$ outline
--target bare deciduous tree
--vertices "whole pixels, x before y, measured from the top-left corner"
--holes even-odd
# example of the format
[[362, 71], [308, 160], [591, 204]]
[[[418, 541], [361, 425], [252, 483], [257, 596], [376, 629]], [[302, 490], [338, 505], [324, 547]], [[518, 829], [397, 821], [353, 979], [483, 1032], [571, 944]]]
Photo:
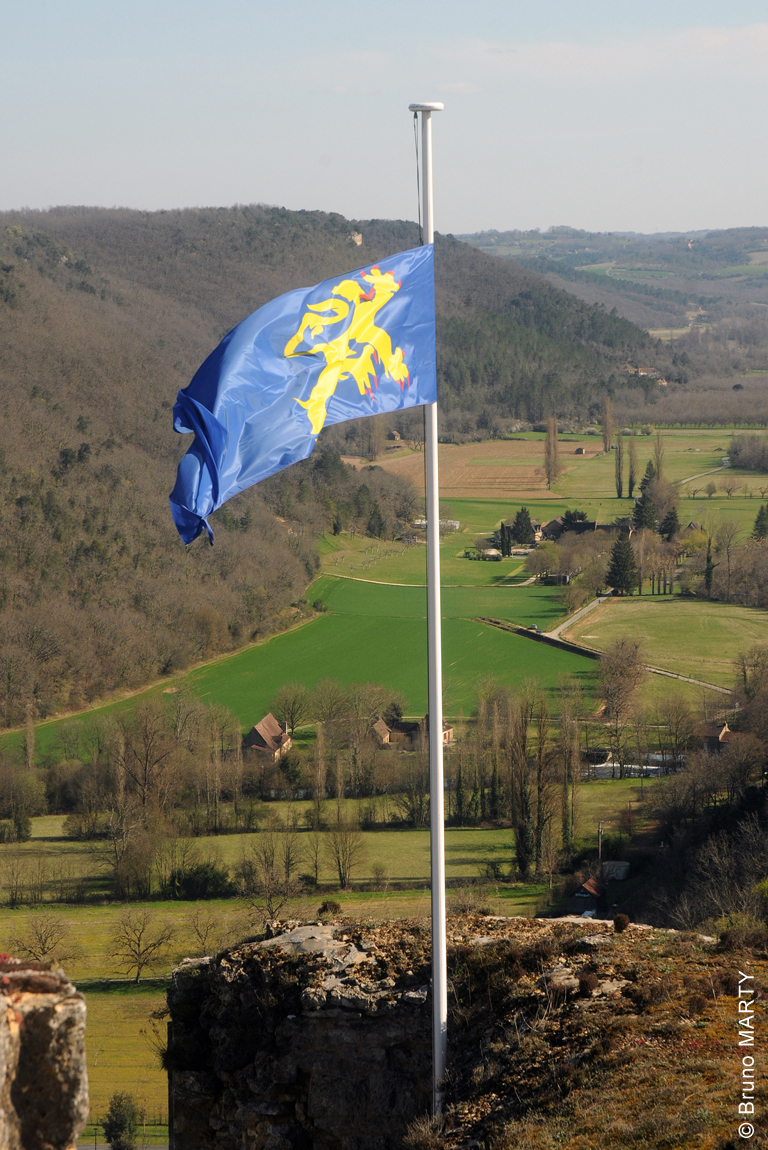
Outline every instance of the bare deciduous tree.
[[132, 715], [121, 724], [123, 737], [122, 750], [122, 766], [127, 780], [132, 783], [141, 805], [145, 809], [154, 799], [162, 805], [167, 797], [163, 783], [170, 766], [174, 745], [165, 708], [157, 699], [139, 703]]
[[71, 930], [66, 920], [46, 911], [36, 911], [29, 915], [21, 929], [11, 935], [10, 942], [15, 954], [40, 962], [56, 961], [62, 963], [73, 960], [81, 955], [81, 949], [73, 939]]
[[605, 716], [611, 737], [613, 757], [619, 763], [619, 777], [624, 777], [628, 747], [632, 732], [631, 724], [638, 691], [645, 674], [640, 646], [630, 639], [621, 639], [608, 648], [600, 660], [599, 681], [599, 692], [604, 702]]
[[654, 461], [656, 482], [659, 484], [664, 482], [664, 446], [661, 431], [657, 429], [654, 444]]
[[247, 933], [248, 925], [247, 921], [242, 915], [222, 917], [220, 911], [213, 911], [204, 907], [197, 907], [194, 912], [185, 919], [186, 933], [194, 951], [200, 955], [209, 955], [222, 949]]
[[135, 970], [135, 984], [139, 983], [142, 974], [163, 962], [167, 958], [168, 946], [173, 935], [173, 928], [168, 924], [159, 923], [150, 911], [137, 909], [124, 912], [119, 918], [110, 938], [108, 953], [115, 961], [117, 969], [123, 970], [128, 974]]
[[287, 683], [282, 685], [272, 698], [269, 708], [279, 722], [285, 722], [293, 738], [296, 728], [308, 714], [310, 697], [307, 688], [301, 683]]
[[621, 430], [616, 437], [615, 454], [615, 486], [617, 498], [621, 499], [623, 496], [623, 487], [624, 483], [623, 468], [624, 444]]
[[264, 914], [267, 921], [275, 920], [286, 905], [303, 894], [303, 885], [294, 872], [299, 863], [300, 856], [297, 831], [294, 826], [280, 831], [275, 820], [271, 820], [264, 831], [259, 832], [256, 841], [251, 844], [238, 865], [237, 872], [241, 892], [251, 906]]
[[720, 525], [716, 535], [716, 551], [725, 558], [726, 576], [726, 602], [730, 602], [731, 596], [731, 583], [733, 558], [739, 529], [737, 525], [729, 520]]
[[326, 846], [329, 859], [337, 873], [341, 889], [345, 890], [349, 888], [353, 871], [361, 862], [364, 856], [364, 845], [362, 835], [356, 823], [352, 822], [340, 822], [335, 828], [327, 832], [327, 841]]

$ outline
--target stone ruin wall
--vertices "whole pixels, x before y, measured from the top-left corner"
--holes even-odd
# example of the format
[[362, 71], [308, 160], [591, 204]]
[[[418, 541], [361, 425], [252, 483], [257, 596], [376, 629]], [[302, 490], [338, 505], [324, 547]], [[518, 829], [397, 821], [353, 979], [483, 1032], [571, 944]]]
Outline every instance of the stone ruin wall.
[[61, 971], [40, 963], [17, 961], [3, 954], [0, 958], [0, 1150], [72, 1150], [88, 1118], [88, 1089], [85, 1056], [85, 1000]]
[[242, 945], [217, 957], [186, 961], [175, 970], [169, 996], [169, 1105], [173, 1123], [172, 1150], [200, 1150], [204, 1148], [266, 1150], [396, 1150], [409, 1123], [431, 1107], [431, 1035], [427, 936], [398, 924], [396, 950], [388, 944], [387, 928], [344, 930], [321, 924], [295, 927], [271, 939]]

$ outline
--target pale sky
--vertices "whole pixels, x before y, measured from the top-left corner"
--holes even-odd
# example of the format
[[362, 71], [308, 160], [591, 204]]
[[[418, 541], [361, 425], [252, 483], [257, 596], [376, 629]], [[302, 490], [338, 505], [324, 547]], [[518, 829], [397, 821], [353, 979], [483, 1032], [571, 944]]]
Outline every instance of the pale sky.
[[150, 209], [257, 202], [340, 212], [349, 217], [415, 218], [416, 199], [412, 125], [407, 104], [419, 100], [444, 100], [446, 108], [434, 121], [435, 224], [444, 233], [568, 224], [592, 230], [682, 230], [767, 224], [768, 8], [763, 0], [473, 0], [324, 0], [0, 0], [0, 209], [80, 204]]

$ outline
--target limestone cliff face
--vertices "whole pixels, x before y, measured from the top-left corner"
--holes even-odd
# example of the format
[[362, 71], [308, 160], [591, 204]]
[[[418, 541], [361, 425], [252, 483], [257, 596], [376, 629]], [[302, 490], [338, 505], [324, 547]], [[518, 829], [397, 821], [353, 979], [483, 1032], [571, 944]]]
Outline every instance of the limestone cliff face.
[[5, 1150], [68, 1150], [73, 1147], [88, 1118], [88, 1090], [84, 1042], [86, 1011], [84, 998], [60, 971], [39, 963], [27, 963], [0, 956], [0, 1149]]
[[398, 924], [401, 943], [395, 956], [385, 944], [386, 928], [335, 928], [319, 925], [294, 927], [273, 938], [243, 946], [213, 958], [185, 962], [175, 971], [168, 999], [171, 1015], [168, 1055], [174, 1150], [209, 1147], [284, 1150], [301, 1147], [391, 1150], [402, 1145], [402, 1137], [410, 1121], [430, 1108], [431, 1039], [428, 976], [421, 926]]

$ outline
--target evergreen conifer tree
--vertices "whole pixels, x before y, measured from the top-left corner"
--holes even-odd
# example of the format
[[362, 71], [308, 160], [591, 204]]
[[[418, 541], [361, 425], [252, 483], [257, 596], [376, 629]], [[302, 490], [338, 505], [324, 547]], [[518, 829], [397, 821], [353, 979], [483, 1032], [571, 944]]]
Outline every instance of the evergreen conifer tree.
[[752, 538], [756, 540], [762, 540], [768, 537], [768, 505], [762, 505], [757, 514], [752, 534]]
[[629, 441], [628, 450], [628, 495], [630, 499], [633, 498], [634, 490], [637, 481], [636, 477], [637, 469], [637, 460], [635, 439], [633, 434]]
[[642, 480], [640, 484], [640, 489], [642, 493], [645, 493], [649, 486], [656, 477], [656, 470], [653, 461], [649, 460]]
[[622, 534], [618, 536], [612, 548], [606, 580], [618, 595], [632, 594], [637, 581], [637, 572], [633, 549], [629, 537]]
[[710, 534], [707, 540], [707, 550], [704, 577], [705, 586], [708, 599], [711, 597], [714, 569], [718, 565], [714, 563], [712, 553], [712, 538]]
[[534, 532], [529, 512], [526, 507], [521, 507], [516, 516], [511, 529], [513, 539], [519, 544], [529, 544], [534, 542]]
[[680, 525], [676, 507], [674, 505], [670, 507], [660, 525], [659, 532], [668, 543], [674, 535], [679, 531]]
[[475, 774], [475, 780], [469, 804], [468, 817], [467, 821], [472, 825], [476, 825], [480, 820], [480, 792], [477, 774]]
[[461, 759], [459, 760], [456, 783], [455, 798], [455, 823], [459, 826], [463, 826], [465, 821], [466, 811], [466, 797], [463, 780], [463, 775]]
[[636, 529], [641, 529], [645, 528], [656, 531], [656, 509], [654, 501], [650, 491], [645, 490], [635, 505], [633, 516], [633, 524]]
[[386, 524], [378, 502], [374, 500], [366, 528], [368, 536], [382, 538], [386, 530]]

